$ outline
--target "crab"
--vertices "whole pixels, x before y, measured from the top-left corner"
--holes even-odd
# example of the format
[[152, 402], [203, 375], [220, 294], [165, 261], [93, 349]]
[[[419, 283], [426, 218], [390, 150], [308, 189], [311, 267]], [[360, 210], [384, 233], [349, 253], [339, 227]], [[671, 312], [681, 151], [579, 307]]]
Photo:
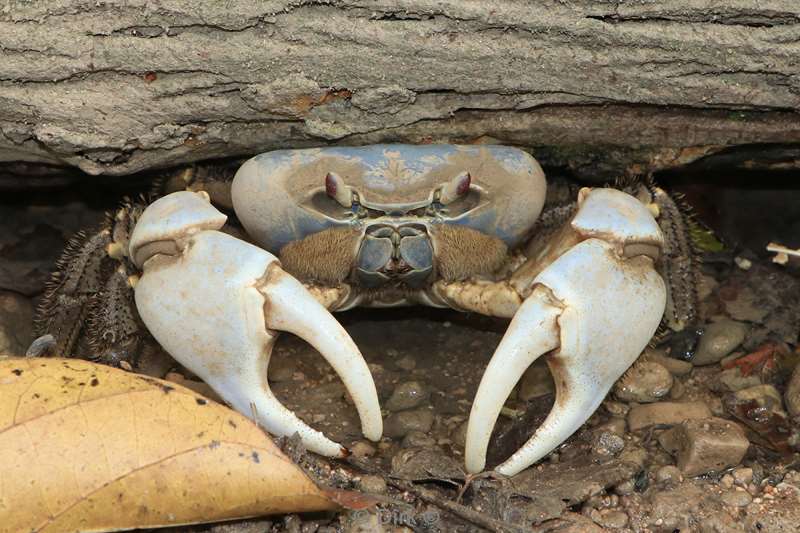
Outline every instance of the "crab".
[[[64, 256], [61, 269], [45, 299], [44, 323], [65, 345], [76, 340], [83, 320], [95, 347], [103, 346], [105, 360], [123, 365], [140, 348], [138, 330], [140, 323], [172, 357], [211, 386], [228, 403], [278, 437], [298, 434], [307, 449], [329, 457], [342, 457], [348, 451], [302, 421], [271, 394], [267, 374], [271, 351], [280, 332], [291, 332], [313, 345], [342, 379], [359, 415], [363, 436], [374, 441], [382, 437], [382, 417], [375, 385], [364, 356], [332, 314], [358, 306], [381, 307], [425, 305], [512, 319], [482, 378], [469, 415], [465, 452], [467, 472], [483, 472], [491, 433], [507, 397], [530, 364], [544, 356], [554, 378], [557, 397], [547, 418], [523, 446], [494, 470], [512, 476], [549, 454], [584, 423], [652, 339], [663, 321], [676, 330], [691, 322], [694, 307], [678, 296], [691, 274], [691, 259], [685, 251], [685, 224], [668, 195], [650, 183], [629, 182], [624, 188], [582, 188], [573, 204], [545, 208], [546, 180], [540, 165], [529, 153], [513, 147], [481, 145], [377, 145], [271, 151], [246, 160], [231, 179], [205, 179], [212, 187], [193, 187], [165, 195], [147, 206], [127, 205], [95, 235], [84, 235]], [[242, 231], [220, 209], [234, 213]]]

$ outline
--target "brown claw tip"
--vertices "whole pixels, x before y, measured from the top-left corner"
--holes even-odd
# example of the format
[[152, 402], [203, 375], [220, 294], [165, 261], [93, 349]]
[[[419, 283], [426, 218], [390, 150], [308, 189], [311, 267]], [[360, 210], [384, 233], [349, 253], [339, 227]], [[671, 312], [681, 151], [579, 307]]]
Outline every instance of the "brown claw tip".
[[342, 446], [340, 446], [340, 451], [338, 457], [343, 459], [348, 457], [351, 455], [351, 451], [348, 449]]

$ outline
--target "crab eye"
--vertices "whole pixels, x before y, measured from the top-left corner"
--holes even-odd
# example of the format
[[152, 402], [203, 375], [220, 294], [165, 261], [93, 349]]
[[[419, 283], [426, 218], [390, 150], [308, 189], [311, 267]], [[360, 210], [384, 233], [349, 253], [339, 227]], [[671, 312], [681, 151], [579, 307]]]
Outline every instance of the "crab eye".
[[439, 201], [441, 204], [446, 205], [462, 197], [469, 192], [471, 183], [471, 175], [467, 172], [462, 172], [442, 186], [440, 190]]
[[325, 190], [327, 195], [345, 208], [351, 208], [353, 201], [353, 195], [350, 187], [345, 184], [343, 179], [335, 173], [330, 172], [326, 175], [325, 182]]

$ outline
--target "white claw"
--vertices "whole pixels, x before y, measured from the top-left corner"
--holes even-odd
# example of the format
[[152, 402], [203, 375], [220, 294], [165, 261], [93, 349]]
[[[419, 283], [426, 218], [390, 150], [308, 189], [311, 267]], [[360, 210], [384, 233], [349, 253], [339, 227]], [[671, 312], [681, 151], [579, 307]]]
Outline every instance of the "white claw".
[[626, 259], [620, 257], [614, 244], [591, 237], [571, 248], [537, 276], [533, 284], [540, 285], [520, 308], [492, 359], [479, 387], [469, 420], [465, 453], [467, 470], [474, 473], [483, 470], [489, 437], [500, 410], [512, 388], [527, 366], [543, 353], [550, 352], [547, 361], [556, 383], [556, 399], [551, 413], [526, 444], [495, 469], [501, 474], [514, 475], [543, 457], [563, 442], [585, 422], [600, 404], [614, 383], [636, 359], [652, 337], [663, 314], [666, 297], [664, 282], [654, 269], [651, 258], [643, 255]]
[[274, 256], [263, 250], [218, 231], [201, 230], [181, 235], [181, 246], [175, 255], [166, 254], [170, 247], [159, 247], [156, 255], [145, 260], [144, 274], [135, 289], [136, 304], [143, 321], [159, 343], [178, 361], [201, 378], [238, 411], [257, 420], [267, 431], [280, 436], [289, 436], [297, 432], [308, 449], [326, 456], [341, 456], [347, 452], [344, 448], [305, 424], [274, 397], [267, 382], [267, 366], [278, 329], [295, 333], [320, 351], [342, 378], [355, 403], [361, 419], [364, 435], [373, 440], [380, 439], [382, 423], [376, 390], [369, 370], [358, 349], [340, 324], [310, 294], [299, 282], [281, 270]]

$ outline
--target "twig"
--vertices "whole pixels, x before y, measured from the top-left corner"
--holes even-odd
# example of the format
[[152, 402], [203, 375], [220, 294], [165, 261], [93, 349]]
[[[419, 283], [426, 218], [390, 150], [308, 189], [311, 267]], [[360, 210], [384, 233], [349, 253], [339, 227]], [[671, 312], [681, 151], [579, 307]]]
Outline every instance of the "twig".
[[399, 490], [411, 493], [427, 503], [431, 504], [452, 514], [461, 519], [483, 528], [500, 533], [520, 533], [527, 532], [527, 529], [508, 522], [490, 517], [469, 508], [454, 501], [442, 499], [432, 491], [415, 485], [409, 482], [388, 477], [381, 472], [367, 464], [353, 457], [349, 457], [345, 461], [352, 466], [368, 474], [382, 477], [390, 485]]

